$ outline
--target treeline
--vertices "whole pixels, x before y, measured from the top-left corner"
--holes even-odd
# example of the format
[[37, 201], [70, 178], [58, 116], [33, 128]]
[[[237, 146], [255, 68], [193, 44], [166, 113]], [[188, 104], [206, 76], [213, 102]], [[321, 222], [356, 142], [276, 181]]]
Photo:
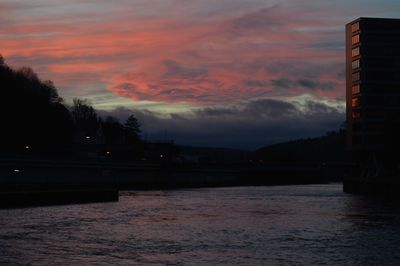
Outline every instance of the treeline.
[[285, 142], [264, 147], [259, 149], [254, 152], [254, 159], [267, 163], [269, 162], [280, 163], [317, 163], [350, 162], [350, 155], [346, 148], [346, 133], [344, 129], [340, 129], [339, 131], [335, 131], [327, 132], [325, 136], [313, 138], [302, 139]]
[[141, 149], [140, 132], [140, 123], [133, 114], [123, 124], [113, 117], [102, 119], [88, 101], [74, 98], [72, 106], [68, 106], [59, 95], [53, 82], [49, 80], [41, 80], [31, 68], [27, 67], [16, 69], [11, 68], [5, 63], [4, 59], [0, 54], [0, 89], [1, 93], [0, 104], [0, 121], [1, 125], [0, 136], [0, 152], [7, 154], [34, 154], [68, 156], [92, 156], [111, 155], [112, 150], [121, 156], [129, 152], [131, 158], [140, 156]]

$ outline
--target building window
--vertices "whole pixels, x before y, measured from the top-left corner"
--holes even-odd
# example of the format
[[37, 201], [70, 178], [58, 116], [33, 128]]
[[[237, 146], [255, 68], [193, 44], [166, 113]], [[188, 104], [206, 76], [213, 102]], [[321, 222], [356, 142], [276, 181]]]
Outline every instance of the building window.
[[361, 103], [361, 98], [359, 97], [356, 97], [352, 98], [352, 107], [355, 108], [360, 107]]
[[352, 45], [358, 44], [360, 41], [360, 35], [358, 34], [354, 36], [352, 36], [352, 42], [351, 40]]
[[358, 59], [353, 61], [352, 62], [352, 67], [353, 71], [354, 69], [358, 69], [360, 66], [360, 60]]
[[359, 22], [355, 22], [357, 23], [353, 23], [351, 26], [351, 32], [353, 33], [359, 30]]
[[352, 94], [359, 94], [360, 92], [360, 84], [356, 84], [352, 86]]
[[354, 82], [355, 81], [359, 81], [360, 79], [360, 72], [356, 72], [352, 74], [352, 81]]
[[352, 57], [355, 57], [360, 55], [360, 47], [356, 47], [352, 49]]
[[360, 119], [361, 117], [361, 111], [359, 110], [354, 110], [352, 113], [352, 119], [357, 120], [355, 119]]

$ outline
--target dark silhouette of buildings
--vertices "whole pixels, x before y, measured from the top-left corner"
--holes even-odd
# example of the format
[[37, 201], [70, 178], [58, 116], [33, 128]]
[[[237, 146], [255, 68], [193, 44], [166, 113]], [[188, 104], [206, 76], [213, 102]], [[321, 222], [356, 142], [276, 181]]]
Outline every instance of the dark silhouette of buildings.
[[394, 130], [399, 122], [398, 116], [400, 109], [400, 19], [366, 18], [361, 18], [346, 24], [346, 87], [347, 109], [347, 139], [348, 147], [355, 151], [379, 152], [387, 148], [390, 137], [390, 132]]
[[[400, 146], [399, 136], [400, 132], [400, 19], [372, 18], [360, 18], [346, 24], [346, 88], [347, 120], [347, 134], [346, 138], [347, 146], [353, 153], [355, 159], [359, 162], [361, 167], [360, 180], [382, 180], [387, 180], [399, 177], [399, 168], [398, 153]], [[371, 188], [378, 183], [371, 181]]]

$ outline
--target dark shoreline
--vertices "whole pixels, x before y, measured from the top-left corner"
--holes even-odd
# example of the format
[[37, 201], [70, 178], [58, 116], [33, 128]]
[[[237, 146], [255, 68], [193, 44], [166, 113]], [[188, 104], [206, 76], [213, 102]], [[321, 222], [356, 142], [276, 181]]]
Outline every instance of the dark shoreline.
[[118, 190], [158, 190], [230, 186], [261, 186], [280, 185], [313, 184], [328, 183], [329, 175], [336, 174], [332, 169], [341, 172], [347, 166], [339, 165], [332, 167], [319, 164], [187, 164], [157, 163], [146, 163], [140, 162], [136, 163], [64, 161], [48, 160], [19, 160], [15, 159], [7, 160], [2, 159], [0, 163], [0, 208], [13, 207], [93, 202], [118, 201]]
[[117, 189], [67, 189], [63, 190], [55, 189], [53, 190], [32, 190], [0, 192], [0, 209], [29, 207], [40, 206], [44, 206], [87, 203], [104, 202], [109, 202], [118, 201], [119, 193]]

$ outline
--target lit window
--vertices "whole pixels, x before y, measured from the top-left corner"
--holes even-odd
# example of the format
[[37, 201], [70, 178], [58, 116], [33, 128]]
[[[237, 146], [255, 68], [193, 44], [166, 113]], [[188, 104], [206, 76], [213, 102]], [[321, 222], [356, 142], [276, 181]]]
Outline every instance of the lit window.
[[360, 72], [355, 72], [357, 73], [353, 73], [352, 76], [352, 81], [356, 81], [360, 80]]
[[352, 45], [357, 44], [360, 42], [360, 35], [358, 34], [354, 36], [352, 36], [352, 40], [351, 41]]
[[360, 106], [361, 104], [361, 98], [359, 97], [354, 97], [356, 98], [352, 98], [352, 107], [355, 108]]
[[361, 117], [361, 112], [358, 110], [356, 110], [352, 112], [352, 118], [355, 119], [360, 119]]
[[360, 55], [360, 48], [358, 47], [356, 47], [352, 49], [352, 57], [355, 57]]
[[360, 66], [360, 60], [358, 59], [353, 61], [352, 62], [352, 67], [353, 71], [354, 69], [358, 69]]
[[353, 33], [359, 30], [359, 22], [357, 22], [351, 25], [351, 29], [352, 33]]
[[352, 94], [356, 94], [360, 93], [360, 84], [356, 84], [352, 86]]

